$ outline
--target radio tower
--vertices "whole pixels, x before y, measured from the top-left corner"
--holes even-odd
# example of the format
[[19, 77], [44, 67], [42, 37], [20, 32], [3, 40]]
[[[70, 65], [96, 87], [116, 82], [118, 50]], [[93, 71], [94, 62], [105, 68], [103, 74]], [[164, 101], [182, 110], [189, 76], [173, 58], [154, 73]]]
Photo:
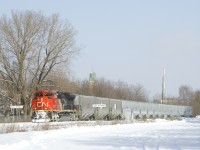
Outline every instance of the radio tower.
[[161, 103], [165, 102], [164, 101], [165, 95], [165, 67], [164, 70], [162, 80], [162, 94]]

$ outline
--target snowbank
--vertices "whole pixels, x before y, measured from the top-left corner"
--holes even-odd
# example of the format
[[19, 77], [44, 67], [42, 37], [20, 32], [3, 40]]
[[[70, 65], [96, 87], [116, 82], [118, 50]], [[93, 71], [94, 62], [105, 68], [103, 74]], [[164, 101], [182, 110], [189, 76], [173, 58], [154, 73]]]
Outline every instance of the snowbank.
[[61, 150], [66, 149], [81, 150], [132, 150], [134, 149], [139, 150], [153, 150], [157, 149], [162, 150], [174, 150], [179, 149], [183, 150], [200, 149], [200, 118], [190, 118], [179, 121], [157, 120], [154, 122], [144, 123], [122, 124], [111, 125], [79, 126], [69, 125], [65, 128], [54, 130], [25, 132], [4, 134], [0, 134], [0, 149], [4, 150], [8, 150], [12, 149], [19, 150], [35, 149], [40, 150], [46, 149], [51, 150]]

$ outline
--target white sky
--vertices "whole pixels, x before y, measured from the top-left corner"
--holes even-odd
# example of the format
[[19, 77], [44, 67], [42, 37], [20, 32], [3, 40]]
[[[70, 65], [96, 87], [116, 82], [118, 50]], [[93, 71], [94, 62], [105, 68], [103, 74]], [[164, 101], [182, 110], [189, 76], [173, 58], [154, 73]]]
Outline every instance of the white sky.
[[107, 0], [95, 1], [90, 0], [60, 1], [54, 1], [50, 0], [36, 1], [19, 0], [14, 2], [0, 0], [0, 15], [9, 13], [13, 10], [28, 10], [41, 11], [47, 15], [54, 13], [59, 13], [61, 18], [69, 20], [78, 32], [77, 38], [77, 43], [82, 49], [81, 54], [73, 63], [71, 69], [75, 78], [88, 79], [89, 74], [93, 68], [98, 77], [103, 77], [109, 80], [117, 81], [121, 80], [130, 84], [134, 84], [138, 83], [142, 84], [151, 96], [161, 93], [161, 81], [164, 67], [166, 69], [166, 96], [177, 96], [179, 87], [186, 84], [191, 86], [195, 90], [200, 88], [200, 58], [200, 18], [200, 1], [196, 0], [191, 1], [185, 0], [164, 1], [154, 0], [149, 1], [147, 0], [142, 1], [130, 0], [121, 1], [113, 0], [105, 1]]

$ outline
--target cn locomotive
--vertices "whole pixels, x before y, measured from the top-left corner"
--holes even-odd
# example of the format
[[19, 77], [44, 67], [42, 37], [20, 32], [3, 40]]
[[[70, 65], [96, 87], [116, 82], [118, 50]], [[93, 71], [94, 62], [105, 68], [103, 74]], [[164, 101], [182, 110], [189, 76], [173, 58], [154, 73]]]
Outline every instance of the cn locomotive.
[[70, 119], [71, 120], [75, 120], [75, 116], [77, 112], [77, 110], [74, 104], [74, 98], [75, 96], [71, 94], [63, 92], [57, 92], [49, 90], [39, 90], [41, 91], [37, 91], [34, 93], [34, 97], [32, 100], [32, 121], [35, 122], [41, 122], [58, 121], [62, 118]]
[[185, 106], [171, 105], [151, 103], [130, 101], [128, 100], [123, 100], [106, 98], [80, 95], [72, 94], [65, 92], [58, 92], [50, 90], [41, 90], [34, 93], [34, 97], [32, 101], [32, 121], [35, 122], [63, 121], [72, 120], [111, 120], [115, 119], [132, 120], [138, 118], [154, 118], [161, 117], [159, 118], [170, 117], [188, 117], [192, 116], [192, 106]]

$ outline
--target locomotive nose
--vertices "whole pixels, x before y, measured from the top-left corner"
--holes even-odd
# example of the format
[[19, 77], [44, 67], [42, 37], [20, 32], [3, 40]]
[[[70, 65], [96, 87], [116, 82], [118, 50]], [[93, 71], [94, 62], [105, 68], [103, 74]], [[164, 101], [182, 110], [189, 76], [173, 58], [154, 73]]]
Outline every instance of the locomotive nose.
[[42, 102], [43, 100], [43, 98], [42, 97], [38, 97], [37, 100], [37, 101]]

